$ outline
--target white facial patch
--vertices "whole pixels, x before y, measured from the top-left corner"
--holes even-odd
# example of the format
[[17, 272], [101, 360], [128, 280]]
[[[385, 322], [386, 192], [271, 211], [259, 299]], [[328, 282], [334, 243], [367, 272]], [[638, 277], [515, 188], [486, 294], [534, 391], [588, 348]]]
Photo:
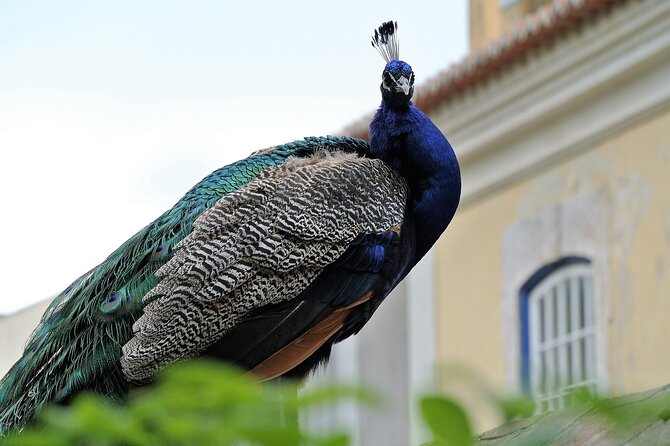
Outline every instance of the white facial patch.
[[409, 80], [405, 77], [401, 76], [399, 80], [397, 80], [392, 76], [390, 76], [396, 84], [396, 91], [398, 92], [402, 91], [405, 95], [408, 95], [411, 87]]

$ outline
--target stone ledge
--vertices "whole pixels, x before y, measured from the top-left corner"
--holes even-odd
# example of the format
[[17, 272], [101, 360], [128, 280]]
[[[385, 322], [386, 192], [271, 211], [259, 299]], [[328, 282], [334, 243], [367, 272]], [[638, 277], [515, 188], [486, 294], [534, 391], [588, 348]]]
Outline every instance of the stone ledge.
[[[599, 446], [648, 445], [670, 445], [670, 384], [660, 388], [606, 400], [608, 408], [612, 409], [611, 416], [605, 416], [593, 408], [567, 409], [544, 413], [530, 418], [513, 421], [480, 435], [474, 443], [479, 446], [521, 446], [550, 445], [554, 446], [569, 445]], [[619, 417], [630, 425], [623, 429], [611, 421]]]

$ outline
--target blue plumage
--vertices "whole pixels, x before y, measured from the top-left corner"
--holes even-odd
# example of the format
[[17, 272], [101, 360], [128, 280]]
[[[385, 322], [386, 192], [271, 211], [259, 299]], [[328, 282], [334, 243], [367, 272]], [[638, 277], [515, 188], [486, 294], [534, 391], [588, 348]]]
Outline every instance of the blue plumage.
[[[406, 94], [397, 88], [385, 87], [389, 82], [384, 80], [381, 87], [383, 100], [370, 125], [370, 145], [369, 154], [384, 161], [399, 172], [409, 183], [412, 201], [408, 215], [414, 222], [416, 237], [414, 258], [410, 268], [425, 254], [450, 222], [459, 204], [461, 187], [459, 166], [454, 152], [450, 144], [441, 132], [424, 113], [411, 103], [411, 94]], [[399, 73], [400, 77], [414, 76], [408, 64], [400, 61], [390, 61], [385, 68], [383, 78], [391, 76], [390, 72]]]

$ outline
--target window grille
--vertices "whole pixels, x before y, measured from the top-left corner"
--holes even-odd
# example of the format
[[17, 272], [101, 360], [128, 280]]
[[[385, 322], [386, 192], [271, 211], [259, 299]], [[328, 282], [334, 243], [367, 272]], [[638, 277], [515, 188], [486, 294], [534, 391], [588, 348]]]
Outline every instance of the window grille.
[[509, 8], [514, 5], [519, 1], [517, 0], [500, 0], [500, 5], [502, 9], [505, 9]]
[[531, 396], [536, 400], [538, 411], [558, 409], [570, 403], [571, 391], [582, 388], [594, 393], [596, 386], [595, 314], [593, 290], [592, 270], [590, 264], [576, 263], [559, 267], [546, 275], [527, 293], [527, 353], [528, 369], [526, 375]]

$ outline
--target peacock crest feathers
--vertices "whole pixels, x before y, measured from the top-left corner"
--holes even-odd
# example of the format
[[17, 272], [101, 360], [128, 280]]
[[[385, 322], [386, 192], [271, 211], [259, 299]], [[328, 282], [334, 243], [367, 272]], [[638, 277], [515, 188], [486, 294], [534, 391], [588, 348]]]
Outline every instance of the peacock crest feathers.
[[399, 60], [399, 52], [398, 27], [397, 22], [392, 21], [385, 22], [375, 30], [372, 39], [371, 44], [380, 54], [387, 63], [393, 60]]

